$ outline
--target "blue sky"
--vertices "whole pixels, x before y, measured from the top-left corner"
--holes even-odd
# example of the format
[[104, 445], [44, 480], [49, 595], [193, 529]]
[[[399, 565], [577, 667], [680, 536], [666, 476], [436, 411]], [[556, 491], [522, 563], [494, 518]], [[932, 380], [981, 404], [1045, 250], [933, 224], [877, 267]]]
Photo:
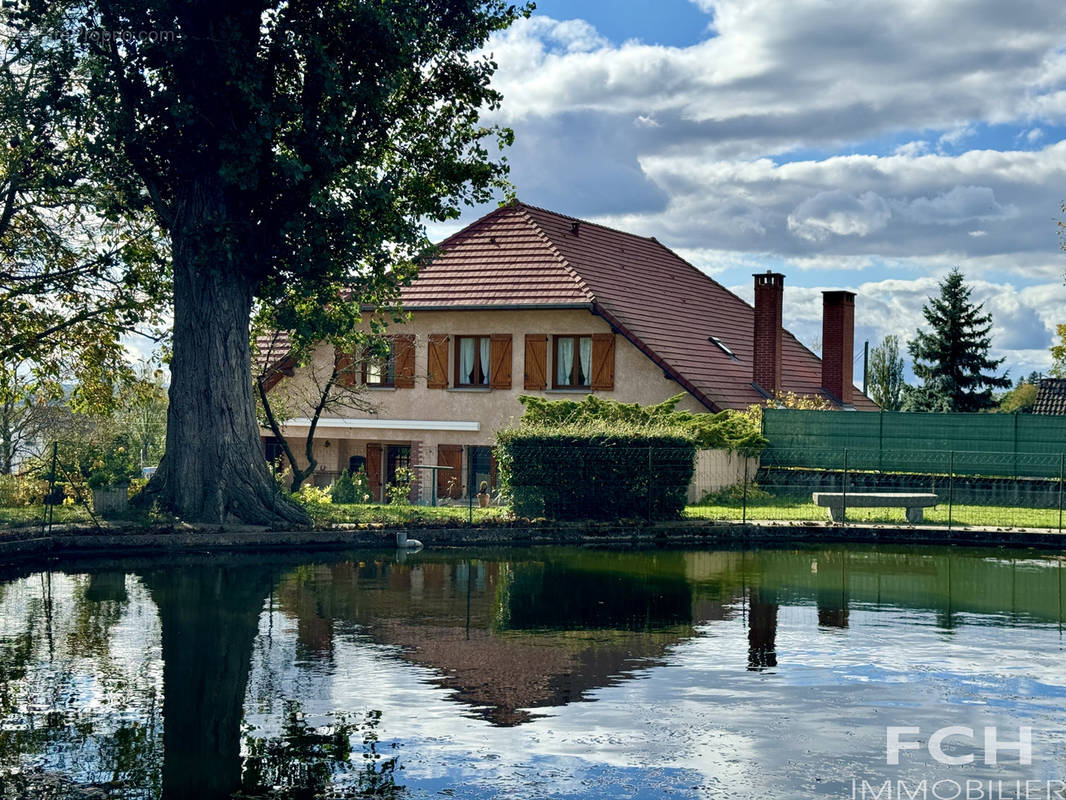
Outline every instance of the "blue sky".
[[[524, 201], [658, 238], [727, 286], [750, 299], [751, 273], [772, 267], [786, 273], [786, 325], [810, 345], [819, 346], [821, 290], [845, 287], [857, 292], [857, 347], [893, 332], [910, 338], [921, 323], [921, 305], [949, 269], [959, 266], [994, 319], [994, 348], [1015, 376], [1046, 368], [1054, 324], [1066, 321], [1066, 255], [1059, 247], [1056, 224], [1066, 192], [1066, 5], [1059, 0], [1033, 0], [1022, 5], [981, 0], [543, 0], [532, 17], [495, 36], [488, 49], [500, 65], [495, 81], [506, 99], [492, 119], [515, 129], [516, 143], [508, 155], [518, 196]], [[458, 226], [431, 227], [435, 239]], [[466, 213], [465, 224], [487, 209]]]

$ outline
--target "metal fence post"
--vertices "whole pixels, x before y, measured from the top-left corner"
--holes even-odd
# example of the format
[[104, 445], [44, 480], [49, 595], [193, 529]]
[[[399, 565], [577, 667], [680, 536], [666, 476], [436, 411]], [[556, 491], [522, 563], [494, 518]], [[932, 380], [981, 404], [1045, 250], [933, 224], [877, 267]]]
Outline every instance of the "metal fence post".
[[42, 528], [42, 532], [49, 532], [54, 518], [54, 500], [55, 484], [58, 456], [58, 441], [53, 441], [53, 452], [49, 480], [48, 501], [43, 511]]
[[746, 524], [746, 511], [748, 488], [748, 457], [746, 456], [742, 456], [744, 460], [744, 477], [742, 491], [742, 524]]
[[1063, 526], [1063, 494], [1064, 472], [1064, 467], [1066, 467], [1066, 453], [1060, 453], [1059, 489], [1058, 496], [1058, 530], [1061, 534]]
[[949, 456], [949, 480], [948, 503], [949, 508], [948, 523], [948, 530], [951, 530], [953, 518], [953, 492], [954, 470], [954, 451], [950, 451]]
[[647, 516], [649, 523], [652, 521], [652, 479], [653, 475], [652, 464], [652, 448], [649, 444], [647, 451]]
[[843, 456], [843, 468], [842, 491], [842, 508], [841, 521], [845, 526], [847, 523], [847, 488], [848, 466], [848, 449], [844, 447]]

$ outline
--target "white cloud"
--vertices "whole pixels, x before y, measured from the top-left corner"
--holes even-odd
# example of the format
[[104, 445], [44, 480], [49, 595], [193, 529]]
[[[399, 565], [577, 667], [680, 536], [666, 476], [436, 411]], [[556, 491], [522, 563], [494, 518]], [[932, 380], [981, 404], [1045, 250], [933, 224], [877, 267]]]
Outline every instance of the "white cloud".
[[780, 152], [796, 145], [856, 141], [890, 130], [940, 130], [939, 146], [955, 148], [975, 132], [975, 123], [1066, 116], [1066, 60], [1063, 55], [1066, 3], [1043, 0], [1008, 9], [1000, 0], [964, 0], [950, 4], [935, 4], [922, 0], [700, 0], [699, 6], [712, 15], [714, 36], [691, 47], [663, 47], [631, 41], [612, 48], [583, 22], [562, 22], [536, 16], [494, 36], [490, 48], [501, 66], [495, 82], [507, 97], [502, 114], [509, 119], [588, 111], [634, 115], [656, 113], [673, 120], [678, 140], [692, 136], [755, 152]]
[[950, 190], [935, 197], [919, 197], [905, 203], [901, 209], [903, 214], [919, 224], [953, 224], [968, 221], [988, 221], [1000, 219], [1008, 219], [1018, 216], [1019, 210], [1015, 206], [1004, 207], [997, 202], [992, 188], [981, 186], [955, 186]]
[[802, 201], [787, 218], [787, 227], [797, 235], [810, 241], [821, 242], [831, 235], [842, 236], [856, 235], [862, 237], [882, 229], [887, 225], [892, 213], [884, 199], [875, 193], [869, 191], [857, 196], [838, 190], [831, 190], [818, 193]]
[[[1059, 288], [1066, 266], [1054, 224], [1066, 191], [1066, 141], [1053, 141], [1052, 131], [1066, 123], [1066, 4], [1053, 0], [1011, 5], [995, 0], [691, 0], [712, 17], [711, 37], [691, 47], [666, 47], [631, 41], [612, 46], [586, 24], [532, 17], [495, 36], [490, 49], [501, 66], [496, 81], [506, 100], [494, 119], [516, 128], [511, 176], [522, 199], [655, 237], [724, 281], [771, 267], [787, 272], [795, 325], [810, 325], [806, 342], [818, 336], [820, 291], [802, 283], [861, 290], [857, 322], [872, 339], [893, 331], [912, 337], [924, 302], [950, 267], [961, 266], [998, 318], [994, 346], [1015, 361], [1038, 361], [1054, 316], [1066, 301]], [[993, 126], [1014, 126], [1002, 135], [1024, 150], [985, 150], [1001, 131]], [[799, 310], [805, 290], [814, 310]]]
[[929, 142], [924, 140], [914, 140], [901, 145], [895, 148], [894, 153], [896, 155], [907, 157], [913, 157], [926, 154], [930, 149]]

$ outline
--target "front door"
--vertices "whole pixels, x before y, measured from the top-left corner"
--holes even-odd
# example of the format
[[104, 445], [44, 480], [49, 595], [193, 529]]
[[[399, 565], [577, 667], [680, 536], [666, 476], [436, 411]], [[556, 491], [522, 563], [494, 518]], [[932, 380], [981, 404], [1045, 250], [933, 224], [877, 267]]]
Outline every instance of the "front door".
[[437, 498], [446, 498], [459, 499], [462, 495], [462, 445], [443, 445], [438, 445], [438, 466], [444, 466], [452, 468], [437, 470]]
[[[396, 483], [396, 473], [399, 468], [410, 468], [411, 464], [411, 447], [408, 445], [388, 445], [386, 451], [386, 484], [389, 485]], [[409, 501], [413, 502], [415, 489], [413, 484], [409, 497]]]

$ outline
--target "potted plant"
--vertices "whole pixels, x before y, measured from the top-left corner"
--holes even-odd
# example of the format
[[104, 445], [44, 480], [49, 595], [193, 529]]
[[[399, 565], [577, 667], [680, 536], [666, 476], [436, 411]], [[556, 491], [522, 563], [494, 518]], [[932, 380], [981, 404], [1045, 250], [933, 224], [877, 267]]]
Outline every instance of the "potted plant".
[[127, 509], [130, 479], [139, 472], [126, 446], [114, 441], [109, 446], [92, 448], [94, 452], [90, 453], [83, 463], [82, 471], [93, 496], [93, 507], [96, 513], [104, 517], [123, 512]]
[[488, 507], [490, 503], [491, 497], [489, 486], [487, 481], [482, 481], [479, 486], [479, 490], [477, 495], [479, 506], [483, 508]]

